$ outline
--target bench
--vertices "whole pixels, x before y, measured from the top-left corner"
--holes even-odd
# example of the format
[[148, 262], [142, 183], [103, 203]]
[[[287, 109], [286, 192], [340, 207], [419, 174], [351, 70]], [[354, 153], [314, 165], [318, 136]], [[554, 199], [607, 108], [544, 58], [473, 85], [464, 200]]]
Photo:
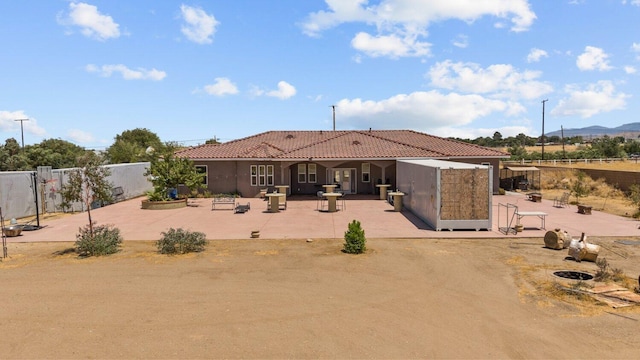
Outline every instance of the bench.
[[231, 205], [227, 209], [231, 210], [235, 210], [236, 205], [236, 201], [235, 197], [229, 196], [226, 196], [222, 197], [217, 197], [213, 198], [212, 203], [212, 210], [216, 210], [216, 206], [222, 206]]
[[535, 216], [541, 219], [541, 225], [540, 229], [545, 229], [545, 225], [547, 213], [538, 211], [520, 211], [516, 210], [515, 214], [517, 217], [517, 224], [520, 224], [520, 220], [524, 217], [531, 216]]

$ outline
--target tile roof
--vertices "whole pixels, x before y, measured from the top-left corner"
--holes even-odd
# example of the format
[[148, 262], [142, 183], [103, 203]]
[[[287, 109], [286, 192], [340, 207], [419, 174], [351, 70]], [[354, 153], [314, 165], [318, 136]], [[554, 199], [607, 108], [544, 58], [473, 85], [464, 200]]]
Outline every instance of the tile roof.
[[508, 154], [498, 150], [409, 130], [368, 130], [360, 131], [270, 131], [220, 144], [206, 144], [178, 151], [177, 156], [186, 157], [195, 160], [220, 159], [319, 159], [378, 159], [423, 158], [476, 157], [499, 158], [508, 157]]

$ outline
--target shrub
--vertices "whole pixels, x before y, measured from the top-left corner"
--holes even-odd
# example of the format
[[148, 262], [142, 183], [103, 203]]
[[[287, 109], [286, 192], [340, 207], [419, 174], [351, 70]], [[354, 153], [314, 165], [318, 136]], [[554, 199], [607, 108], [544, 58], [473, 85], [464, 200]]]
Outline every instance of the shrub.
[[108, 255], [118, 252], [123, 239], [120, 234], [120, 230], [110, 225], [96, 225], [94, 224], [92, 228], [88, 225], [83, 226], [85, 227], [79, 229], [79, 232], [76, 236], [75, 248], [78, 255], [83, 257]]
[[205, 234], [200, 232], [192, 232], [181, 229], [182, 228], [176, 229], [171, 228], [166, 232], [162, 232], [162, 237], [156, 244], [158, 251], [163, 254], [183, 254], [193, 252], [199, 252], [203, 251], [208, 242], [205, 237]]
[[346, 231], [344, 236], [345, 242], [343, 251], [347, 253], [354, 254], [358, 254], [362, 253], [366, 251], [366, 242], [365, 233], [361, 226], [360, 222], [354, 219], [348, 226], [348, 230]]

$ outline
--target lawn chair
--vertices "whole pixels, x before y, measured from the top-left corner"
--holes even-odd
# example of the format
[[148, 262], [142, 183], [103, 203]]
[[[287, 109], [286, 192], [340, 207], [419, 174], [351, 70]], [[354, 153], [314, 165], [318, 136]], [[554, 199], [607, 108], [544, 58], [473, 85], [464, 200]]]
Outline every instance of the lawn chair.
[[563, 207], [568, 206], [569, 196], [570, 198], [570, 193], [566, 192], [559, 197], [554, 198], [554, 202], [553, 206], [556, 207]]
[[323, 193], [324, 195], [323, 191], [317, 191], [316, 195], [317, 197], [317, 210], [322, 210], [324, 209], [324, 205], [327, 200], [324, 196]]

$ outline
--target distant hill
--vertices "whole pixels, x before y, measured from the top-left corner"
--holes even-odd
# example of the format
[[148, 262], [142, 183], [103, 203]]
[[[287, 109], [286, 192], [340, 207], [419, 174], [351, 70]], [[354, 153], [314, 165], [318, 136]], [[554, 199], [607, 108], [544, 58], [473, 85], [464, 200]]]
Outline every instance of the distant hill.
[[562, 136], [567, 137], [582, 136], [584, 139], [601, 137], [607, 135], [611, 137], [618, 136], [623, 136], [626, 138], [637, 138], [640, 133], [640, 122], [636, 122], [634, 123], [624, 124], [617, 127], [610, 128], [602, 126], [591, 126], [582, 128], [558, 130], [556, 131], [545, 133], [546, 136]]

